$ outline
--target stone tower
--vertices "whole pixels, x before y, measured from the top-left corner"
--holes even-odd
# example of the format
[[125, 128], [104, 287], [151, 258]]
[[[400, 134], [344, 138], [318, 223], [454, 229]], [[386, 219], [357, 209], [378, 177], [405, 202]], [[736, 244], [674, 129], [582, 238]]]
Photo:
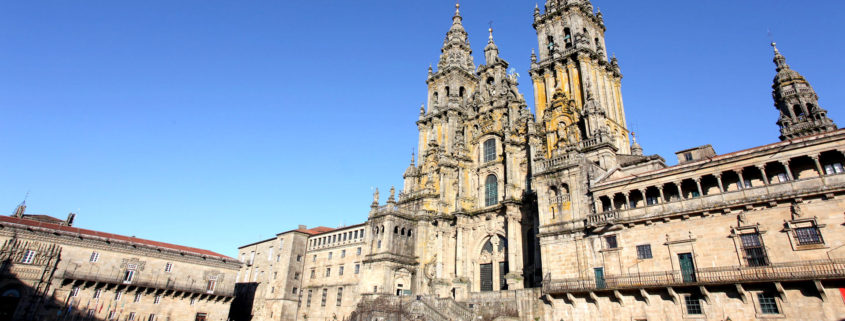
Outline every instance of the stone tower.
[[596, 146], [605, 144], [613, 148], [599, 157], [603, 165], [611, 161], [611, 153], [630, 154], [629, 140], [621, 94], [621, 74], [616, 58], [608, 60], [604, 37], [605, 28], [601, 12], [595, 12], [589, 0], [547, 0], [545, 6], [545, 12], [541, 13], [540, 8], [535, 6], [534, 23], [540, 48], [539, 55], [532, 54], [531, 74], [535, 91], [536, 116], [545, 134], [543, 138], [546, 157], [551, 157], [558, 153], [587, 145]]
[[777, 74], [774, 79], [773, 90], [774, 106], [781, 112], [777, 123], [780, 128], [780, 140], [788, 140], [803, 136], [836, 130], [837, 126], [827, 116], [827, 111], [819, 107], [818, 96], [805, 78], [797, 72], [791, 69], [786, 62], [786, 58], [780, 53], [774, 42], [773, 44]]

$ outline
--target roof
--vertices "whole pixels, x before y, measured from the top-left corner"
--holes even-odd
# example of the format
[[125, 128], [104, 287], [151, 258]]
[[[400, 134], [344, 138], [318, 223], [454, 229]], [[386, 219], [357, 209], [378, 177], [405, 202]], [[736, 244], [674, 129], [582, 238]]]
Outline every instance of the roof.
[[[276, 234], [277, 236], [280, 235], [293, 232], [297, 232], [307, 234], [310, 236], [316, 235], [333, 231], [336, 229], [328, 227], [321, 226], [313, 228], [309, 229], [301, 228], [291, 230]], [[270, 238], [254, 242], [238, 247], [240, 249], [269, 241], [275, 240], [277, 238], [273, 237]]]
[[18, 224], [32, 227], [64, 232], [79, 235], [85, 235], [93, 237], [103, 238], [109, 240], [114, 240], [160, 248], [189, 253], [201, 256], [206, 256], [226, 260], [236, 261], [236, 259], [214, 252], [206, 250], [167, 243], [114, 234], [85, 229], [48, 223], [31, 219], [6, 216], [0, 216], [0, 226], [5, 223]]
[[66, 221], [51, 216], [38, 214], [23, 214], [23, 218], [41, 222], [54, 224], [59, 225], [63, 225]]

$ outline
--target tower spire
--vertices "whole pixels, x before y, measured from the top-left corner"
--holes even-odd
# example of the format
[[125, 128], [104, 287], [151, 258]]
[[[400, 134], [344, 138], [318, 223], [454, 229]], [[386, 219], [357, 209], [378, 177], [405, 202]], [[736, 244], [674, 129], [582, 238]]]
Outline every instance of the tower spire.
[[780, 130], [780, 139], [785, 140], [836, 130], [837, 126], [827, 115], [827, 111], [819, 106], [817, 95], [808, 81], [799, 73], [791, 68], [786, 62], [786, 58], [778, 49], [776, 43], [771, 42], [774, 52], [774, 60], [777, 73], [773, 82], [773, 95], [775, 106], [780, 112], [778, 123]]
[[460, 4], [456, 2], [456, 8], [455, 13], [452, 19], [452, 25], [447, 33], [441, 50], [442, 54], [438, 66], [438, 72], [449, 67], [456, 67], [464, 69], [470, 72], [474, 71], [474, 64], [471, 55], [472, 51], [468, 41], [468, 35], [462, 24], [462, 17], [460, 13]]
[[499, 61], [499, 53], [498, 48], [494, 42], [493, 37], [493, 33], [492, 22], [491, 27], [488, 29], [489, 33], [489, 37], [488, 44], [485, 48], [485, 52], [486, 64], [489, 66]]

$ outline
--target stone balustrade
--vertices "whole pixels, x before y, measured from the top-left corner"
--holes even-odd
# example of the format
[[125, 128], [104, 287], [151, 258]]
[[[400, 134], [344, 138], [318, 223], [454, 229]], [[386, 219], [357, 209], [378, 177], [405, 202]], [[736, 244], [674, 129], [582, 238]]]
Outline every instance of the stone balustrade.
[[77, 271], [65, 270], [59, 277], [66, 280], [75, 281], [93, 282], [120, 286], [166, 290], [178, 292], [190, 293], [223, 297], [234, 297], [234, 284], [228, 284], [222, 281], [216, 282], [211, 290], [208, 289], [208, 281], [202, 280], [192, 280], [184, 279], [180, 280], [173, 278], [161, 278], [150, 276], [146, 276], [142, 273], [135, 274], [130, 282], [124, 281], [124, 275], [119, 270], [117, 274], [108, 274], [97, 271]]

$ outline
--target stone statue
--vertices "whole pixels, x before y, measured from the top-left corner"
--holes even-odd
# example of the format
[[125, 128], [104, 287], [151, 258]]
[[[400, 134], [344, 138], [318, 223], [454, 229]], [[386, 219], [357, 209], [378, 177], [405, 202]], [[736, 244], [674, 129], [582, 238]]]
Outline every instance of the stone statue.
[[374, 204], [378, 204], [379, 202], [379, 192], [378, 188], [375, 188], [375, 191], [373, 195], [373, 202]]

